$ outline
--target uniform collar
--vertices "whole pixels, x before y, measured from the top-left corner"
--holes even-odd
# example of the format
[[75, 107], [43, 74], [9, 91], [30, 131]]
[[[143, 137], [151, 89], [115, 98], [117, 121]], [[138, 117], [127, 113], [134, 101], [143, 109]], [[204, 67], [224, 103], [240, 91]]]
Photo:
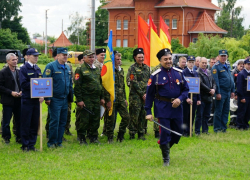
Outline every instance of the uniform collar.
[[[55, 61], [58, 67], [58, 68], [62, 68], [61, 64], [57, 61], [59, 60], [57, 60]], [[65, 69], [67, 69], [68, 65], [67, 67], [65, 62], [64, 67], [65, 65]]]
[[250, 71], [249, 71], [245, 68], [244, 68], [247, 73], [250, 73]]
[[[83, 63], [86, 65], [87, 64], [89, 68], [94, 69], [96, 69], [96, 67], [93, 63], [92, 66], [92, 67], [87, 63]], [[99, 61], [98, 60], [98, 62], [99, 62]]]

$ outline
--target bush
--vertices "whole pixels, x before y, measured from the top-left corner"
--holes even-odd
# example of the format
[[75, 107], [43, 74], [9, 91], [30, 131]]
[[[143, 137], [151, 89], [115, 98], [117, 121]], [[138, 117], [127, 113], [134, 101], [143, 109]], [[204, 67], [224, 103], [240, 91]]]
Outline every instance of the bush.
[[49, 58], [47, 55], [43, 54], [39, 56], [38, 63], [41, 64], [45, 64], [45, 65], [49, 63], [54, 61], [54, 59], [53, 58]]

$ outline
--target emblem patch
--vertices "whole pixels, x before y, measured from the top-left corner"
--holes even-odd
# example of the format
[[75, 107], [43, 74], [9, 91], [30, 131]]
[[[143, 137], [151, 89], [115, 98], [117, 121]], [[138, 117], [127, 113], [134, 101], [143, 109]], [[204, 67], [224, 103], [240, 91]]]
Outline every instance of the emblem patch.
[[178, 85], [180, 84], [179, 79], [176, 79], [177, 86]]
[[217, 70], [215, 69], [213, 69], [213, 74], [216, 74], [217, 72]]
[[134, 75], [132, 73], [130, 76], [130, 80], [134, 80]]
[[49, 69], [47, 69], [45, 73], [46, 75], [50, 75], [51, 74], [51, 70]]
[[80, 76], [77, 72], [75, 75], [75, 80], [78, 80]]
[[148, 85], [149, 87], [152, 83], [152, 80], [151, 77], [148, 81], [147, 87]]

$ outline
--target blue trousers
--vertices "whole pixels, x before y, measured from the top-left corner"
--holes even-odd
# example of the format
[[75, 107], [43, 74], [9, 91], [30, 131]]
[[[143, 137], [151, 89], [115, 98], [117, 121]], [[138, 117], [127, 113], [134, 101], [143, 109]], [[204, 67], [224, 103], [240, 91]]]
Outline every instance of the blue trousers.
[[202, 133], [204, 133], [208, 132], [208, 120], [210, 116], [211, 107], [212, 103], [206, 102], [201, 102], [201, 103], [197, 108], [196, 118], [195, 123], [195, 133], [200, 134], [200, 129], [202, 125]]
[[39, 99], [21, 99], [21, 132], [22, 148], [28, 147], [29, 148], [34, 148], [35, 143], [36, 144], [38, 128], [39, 124], [40, 108], [40, 106]]
[[246, 129], [249, 128], [249, 124], [248, 123], [250, 119], [250, 97], [246, 97], [245, 100], [246, 98], [246, 103], [239, 102], [241, 101], [238, 98], [238, 108], [237, 119], [236, 124], [238, 128]]
[[222, 131], [225, 132], [227, 128], [228, 117], [229, 113], [230, 105], [230, 92], [224, 92], [226, 93], [221, 93], [221, 100], [215, 100], [214, 120], [214, 132]]
[[[182, 134], [182, 127], [181, 129], [182, 122], [182, 118], [159, 118], [158, 121], [159, 123], [168, 128], [181, 134]], [[180, 140], [180, 136], [177, 135], [161, 127], [159, 127], [160, 129], [160, 139], [158, 143], [162, 145], [163, 145], [167, 144], [171, 142], [172, 143], [178, 144], [179, 140]]]
[[9, 106], [3, 105], [3, 113], [2, 130], [2, 137], [5, 139], [10, 139], [11, 137], [10, 126], [10, 121], [12, 117], [12, 113], [14, 115], [16, 126], [16, 131], [17, 139], [21, 138], [20, 133], [20, 125], [21, 107], [20, 100], [18, 101], [16, 101], [14, 106]]
[[67, 98], [63, 99], [55, 98], [51, 98], [51, 101], [49, 107], [50, 120], [49, 127], [49, 139], [47, 144], [49, 148], [52, 145], [58, 145], [62, 143], [63, 134], [64, 134], [65, 127], [67, 120], [68, 106], [68, 102]]
[[[183, 103], [183, 123], [185, 126], [184, 130], [183, 131], [184, 134], [188, 134], [189, 136], [190, 132], [190, 104], [187, 103], [186, 100]], [[197, 99], [193, 99], [192, 114], [192, 126], [193, 124], [197, 107]]]

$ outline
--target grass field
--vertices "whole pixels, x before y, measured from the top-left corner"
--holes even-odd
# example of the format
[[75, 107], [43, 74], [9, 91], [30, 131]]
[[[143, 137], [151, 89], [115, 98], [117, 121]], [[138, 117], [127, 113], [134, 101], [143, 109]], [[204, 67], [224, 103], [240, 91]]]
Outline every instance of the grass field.
[[[210, 135], [202, 135], [198, 137], [187, 138], [185, 137], [181, 138], [179, 145], [176, 145], [171, 148], [171, 159], [169, 167], [163, 167], [162, 164], [161, 152], [158, 146], [157, 141], [154, 137], [153, 124], [149, 122], [148, 125], [149, 129], [146, 141], [130, 140], [128, 134], [125, 135], [125, 141], [122, 143], [115, 142], [112, 144], [107, 144], [107, 137], [99, 137], [101, 145], [80, 146], [76, 139], [75, 122], [75, 114], [72, 112], [71, 131], [75, 136], [65, 136], [68, 141], [63, 143], [64, 147], [51, 150], [46, 147], [46, 143], [45, 130], [43, 130], [43, 143], [44, 148], [42, 152], [31, 152], [25, 153], [21, 151], [20, 145], [15, 143], [14, 138], [11, 139], [11, 142], [8, 146], [0, 142], [0, 179], [98, 179], [192, 179], [250, 179], [250, 131], [238, 131], [230, 128], [226, 133], [213, 134], [212, 127], [209, 128]], [[46, 121], [47, 111], [47, 106], [43, 102], [43, 129]], [[126, 72], [131, 62], [123, 62], [123, 67]], [[39, 137], [35, 148], [39, 149]], [[100, 134], [103, 126], [103, 121], [101, 121]], [[46, 67], [43, 65], [39, 65], [42, 70]], [[118, 126], [116, 126], [115, 135], [117, 135]], [[120, 116], [118, 116], [118, 124], [120, 120]], [[128, 88], [126, 90], [128, 95]]]

